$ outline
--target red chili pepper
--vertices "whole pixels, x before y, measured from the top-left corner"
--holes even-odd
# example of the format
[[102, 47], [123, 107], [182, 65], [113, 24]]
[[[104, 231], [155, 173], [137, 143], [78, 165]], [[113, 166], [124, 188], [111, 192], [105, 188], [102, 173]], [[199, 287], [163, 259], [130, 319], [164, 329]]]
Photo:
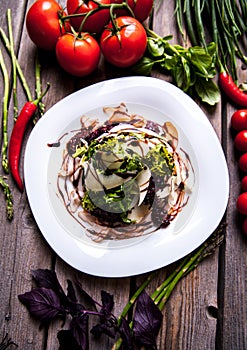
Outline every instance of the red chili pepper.
[[219, 75], [219, 84], [222, 89], [225, 93], [232, 101], [240, 106], [245, 107], [247, 107], [247, 93], [243, 92], [235, 83], [230, 75], [225, 71], [221, 71]]
[[37, 99], [33, 101], [26, 102], [21, 111], [13, 128], [10, 139], [9, 146], [9, 161], [10, 171], [20, 191], [23, 191], [24, 187], [19, 171], [19, 164], [23, 138], [24, 138], [25, 131], [28, 124], [37, 109], [38, 104], [49, 89], [49, 84], [43, 94]]

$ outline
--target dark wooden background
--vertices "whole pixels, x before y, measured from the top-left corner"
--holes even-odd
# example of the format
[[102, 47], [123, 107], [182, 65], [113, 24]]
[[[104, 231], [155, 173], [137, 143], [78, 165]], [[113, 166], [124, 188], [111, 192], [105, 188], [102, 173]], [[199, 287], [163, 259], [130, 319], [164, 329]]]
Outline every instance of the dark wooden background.
[[[228, 225], [226, 231], [226, 240], [219, 250], [179, 283], [165, 307], [163, 323], [157, 342], [159, 350], [183, 349], [201, 350], [205, 349], [242, 350], [247, 349], [247, 250], [246, 240], [241, 232], [239, 220], [235, 207], [236, 199], [240, 191], [240, 180], [236, 155], [234, 151], [232, 134], [229, 126], [231, 115], [237, 108], [223, 100], [215, 108], [209, 108], [202, 106], [222, 143], [226, 156], [230, 174], [230, 196], [225, 218]], [[0, 194], [0, 338], [7, 332], [22, 350], [59, 349], [56, 335], [61, 324], [57, 323], [52, 324], [48, 331], [39, 329], [39, 323], [31, 319], [25, 307], [19, 302], [17, 295], [30, 290], [32, 283], [30, 270], [40, 268], [54, 268], [60, 280], [65, 284], [67, 278], [72, 278], [77, 275], [86, 290], [97, 299], [100, 300], [100, 290], [103, 289], [115, 295], [115, 314], [118, 315], [127, 301], [133, 288], [144, 279], [145, 275], [120, 279], [98, 278], [76, 271], [60, 259], [47, 244], [37, 226], [31, 213], [25, 192], [21, 194], [13, 184], [11, 178], [7, 178], [14, 195], [14, 219], [10, 223], [6, 218], [4, 196]], [[52, 55], [42, 55], [42, 79], [44, 86], [48, 80], [52, 87], [44, 101], [48, 108], [67, 95], [90, 84], [114, 77], [120, 77], [131, 73], [127, 70], [118, 70], [102, 63], [99, 69], [88, 78], [76, 79], [61, 71]], [[34, 95], [34, 58], [36, 49], [28, 37], [25, 26], [25, 14], [33, 1], [19, 0], [0, 1], [0, 25], [7, 32], [6, 8], [12, 9], [14, 41], [18, 59]], [[160, 35], [174, 34], [173, 43], [181, 43], [177, 32], [174, 14], [174, 1], [162, 0], [159, 9], [154, 10], [153, 29]], [[91, 340], [89, 350], [111, 349], [112, 341], [103, 337], [100, 342]], [[152, 291], [172, 269], [173, 265], [159, 270], [157, 277], [148, 288]], [[0, 46], [9, 70], [11, 70], [10, 58], [1, 42]], [[25, 103], [25, 96], [19, 85], [18, 98], [20, 107]], [[0, 98], [3, 99], [3, 79], [0, 75]], [[170, 78], [154, 71], [153, 75], [165, 80]], [[246, 71], [239, 68], [240, 77], [246, 80]], [[12, 112], [9, 116], [9, 130], [12, 126]], [[14, 103], [11, 98], [10, 111]]]

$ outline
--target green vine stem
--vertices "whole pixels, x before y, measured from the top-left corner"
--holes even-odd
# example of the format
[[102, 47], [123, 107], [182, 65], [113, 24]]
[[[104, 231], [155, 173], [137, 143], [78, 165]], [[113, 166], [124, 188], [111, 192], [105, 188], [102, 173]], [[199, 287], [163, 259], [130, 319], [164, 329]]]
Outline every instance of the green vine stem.
[[121, 323], [121, 320], [127, 315], [129, 311], [133, 306], [136, 301], [136, 300], [141, 293], [151, 281], [154, 277], [156, 273], [155, 272], [153, 273], [147, 277], [147, 278], [130, 299], [124, 308], [118, 319], [118, 327]]
[[87, 19], [94, 14], [100, 11], [105, 9], [109, 9], [110, 13], [110, 19], [113, 25], [113, 28], [117, 30], [114, 19], [113, 11], [119, 9], [126, 9], [129, 13], [130, 16], [135, 17], [134, 13], [126, 1], [120, 4], [103, 4], [98, 2], [94, 0], [92, 0], [94, 3], [98, 5], [98, 7], [91, 10], [86, 13], [80, 13], [72, 14], [64, 16], [61, 16], [60, 19], [63, 22], [67, 20], [67, 19], [79, 17], [84, 17], [80, 25], [79, 32], [78, 30], [79, 34], [78, 35], [80, 36], [83, 27]]
[[[41, 66], [38, 53], [37, 51], [35, 58], [35, 88], [36, 98], [38, 99], [42, 96], [42, 92], [41, 73]], [[45, 106], [41, 99], [40, 102], [38, 104], [38, 108], [41, 116], [43, 115], [45, 111]], [[36, 119], [34, 119], [34, 123], [36, 123]]]
[[8, 173], [9, 171], [8, 159], [7, 155], [8, 141], [8, 110], [9, 92], [10, 88], [9, 87], [9, 81], [7, 69], [4, 60], [1, 49], [0, 52], [0, 66], [3, 74], [4, 82], [4, 88], [3, 107], [2, 128], [3, 137], [2, 154], [2, 167], [5, 173]]
[[[16, 69], [19, 77], [27, 98], [30, 101], [34, 100], [33, 99], [28, 85], [24, 75], [17, 59], [15, 55], [14, 56], [15, 63], [16, 65]], [[11, 47], [10, 42], [7, 36], [3, 30], [4, 29], [0, 28], [0, 35], [3, 42], [9, 54], [11, 54]]]
[[14, 44], [12, 26], [12, 20], [11, 11], [9, 8], [7, 11], [7, 17], [9, 36], [10, 49], [10, 53], [12, 64], [13, 84], [13, 93], [14, 113], [14, 120], [15, 122], [18, 116], [18, 109], [17, 90], [17, 83], [16, 66], [16, 62], [14, 48]]

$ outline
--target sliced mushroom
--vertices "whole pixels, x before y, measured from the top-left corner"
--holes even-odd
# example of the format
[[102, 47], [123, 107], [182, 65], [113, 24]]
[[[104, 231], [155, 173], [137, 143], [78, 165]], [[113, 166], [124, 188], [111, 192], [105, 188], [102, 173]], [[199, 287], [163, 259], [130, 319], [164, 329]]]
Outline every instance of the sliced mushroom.
[[113, 152], [107, 152], [101, 151], [103, 152], [97, 152], [97, 158], [100, 159], [100, 164], [101, 162], [102, 169], [118, 169], [122, 163], [123, 161], [124, 156], [122, 156]]
[[105, 175], [101, 173], [99, 175], [98, 173], [98, 178], [101, 183], [104, 187], [104, 188], [109, 189], [117, 187], [123, 184], [126, 180], [119, 176], [115, 174], [107, 175]]
[[149, 211], [149, 207], [146, 205], [140, 205], [142, 206], [137, 206], [132, 209], [127, 215], [128, 219], [132, 220], [137, 223], [143, 219], [148, 213]]
[[128, 151], [131, 151], [137, 154], [142, 157], [145, 157], [149, 151], [149, 149], [150, 149], [148, 145], [145, 141], [141, 140], [129, 140], [131, 141], [127, 142], [127, 147]]
[[139, 199], [138, 206], [140, 206], [144, 199], [147, 193], [151, 176], [151, 172], [149, 168], [147, 167], [146, 167], [139, 173], [136, 179], [139, 189]]
[[168, 142], [172, 145], [174, 149], [176, 149], [178, 144], [178, 132], [175, 126], [170, 122], [166, 122], [165, 124], [164, 122], [163, 128], [165, 135], [166, 138]]
[[84, 179], [85, 187], [89, 190], [91, 190], [95, 192], [99, 191], [103, 191], [103, 187], [100, 181], [99, 182], [98, 174], [94, 167], [90, 164], [87, 162], [85, 162], [84, 165]]

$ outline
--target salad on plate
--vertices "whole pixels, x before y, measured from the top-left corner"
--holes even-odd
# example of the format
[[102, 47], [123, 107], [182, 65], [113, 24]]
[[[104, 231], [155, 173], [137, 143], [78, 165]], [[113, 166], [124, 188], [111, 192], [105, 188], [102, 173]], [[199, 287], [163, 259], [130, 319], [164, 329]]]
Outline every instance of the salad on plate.
[[93, 241], [98, 242], [105, 240], [119, 240], [151, 234], [161, 228], [166, 228], [177, 217], [189, 200], [192, 189], [193, 168], [189, 156], [186, 151], [178, 147], [179, 137], [177, 129], [171, 122], [167, 121], [162, 125], [150, 120], [146, 120], [143, 116], [129, 113], [125, 103], [121, 103], [119, 106], [102, 108], [107, 117], [106, 122], [100, 123], [98, 119], [93, 119], [83, 115], [80, 120], [81, 128], [75, 131], [67, 143], [63, 153], [62, 162], [57, 181], [59, 194], [62, 199], [67, 210], [84, 228]]

